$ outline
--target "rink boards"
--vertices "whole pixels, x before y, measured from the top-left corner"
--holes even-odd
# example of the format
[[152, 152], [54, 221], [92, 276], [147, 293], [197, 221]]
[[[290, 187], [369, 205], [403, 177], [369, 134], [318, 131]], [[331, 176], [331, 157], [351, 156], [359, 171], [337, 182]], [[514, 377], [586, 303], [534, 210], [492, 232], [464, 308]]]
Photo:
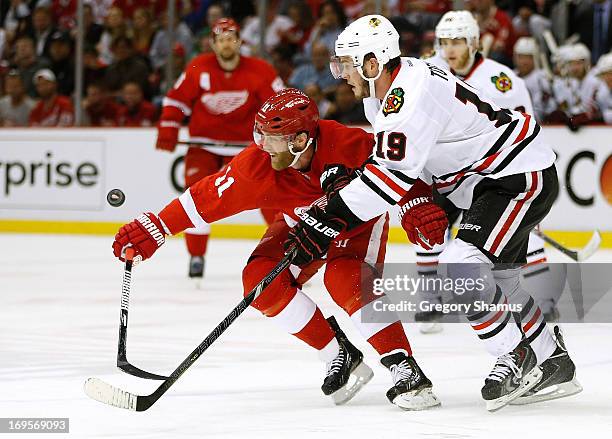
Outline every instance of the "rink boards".
[[[178, 194], [183, 186], [183, 157], [187, 147], [179, 146], [174, 153], [159, 152], [154, 149], [155, 129], [81, 129], [3, 129], [0, 141], [0, 232], [22, 232], [107, 234], [114, 233], [118, 226], [143, 211], [157, 211]], [[602, 126], [585, 128], [574, 134], [564, 127], [547, 127], [542, 131], [558, 156], [557, 165], [561, 189], [556, 204], [542, 226], [568, 245], [582, 245], [592, 229], [603, 230], [605, 247], [612, 247], [612, 128]], [[213, 232], [217, 237], [238, 238], [255, 238], [262, 235], [263, 220], [257, 211], [248, 211], [213, 225]], [[106, 204], [106, 193], [113, 188], [121, 188], [126, 194], [126, 203], [117, 209]], [[394, 215], [392, 215], [391, 241], [406, 240]], [[187, 132], [181, 132], [181, 138], [188, 139]]]

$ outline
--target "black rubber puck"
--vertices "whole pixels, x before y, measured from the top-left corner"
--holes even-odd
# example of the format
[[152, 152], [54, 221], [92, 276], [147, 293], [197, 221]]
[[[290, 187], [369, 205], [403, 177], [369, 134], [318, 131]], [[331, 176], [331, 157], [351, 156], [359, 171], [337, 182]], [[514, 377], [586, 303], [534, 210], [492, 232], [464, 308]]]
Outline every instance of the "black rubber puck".
[[113, 189], [108, 192], [107, 197], [107, 201], [110, 205], [114, 207], [118, 207], [122, 205], [124, 203], [125, 199], [125, 194], [119, 189]]

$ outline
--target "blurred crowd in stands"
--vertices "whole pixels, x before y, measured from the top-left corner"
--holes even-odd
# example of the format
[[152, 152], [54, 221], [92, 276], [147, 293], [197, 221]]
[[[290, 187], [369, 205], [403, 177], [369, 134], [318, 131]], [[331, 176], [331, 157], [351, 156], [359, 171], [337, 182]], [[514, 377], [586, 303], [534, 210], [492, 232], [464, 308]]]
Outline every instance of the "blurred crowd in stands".
[[[376, 0], [268, 0], [263, 53], [259, 49], [260, 29], [256, 0], [177, 0], [173, 47], [168, 36], [167, 0], [84, 0], [84, 81], [82, 105], [85, 126], [154, 126], [163, 96], [194, 55], [210, 50], [210, 25], [219, 17], [230, 16], [240, 23], [243, 54], [266, 58], [274, 65], [285, 84], [302, 89], [317, 102], [322, 117], [350, 124], [366, 123], [361, 103], [355, 100], [350, 87], [332, 78], [328, 63], [337, 35], [355, 18], [376, 12]], [[428, 56], [435, 48], [435, 27], [442, 14], [453, 9], [467, 9], [473, 13], [480, 26], [482, 52], [513, 69], [523, 78], [540, 103], [538, 117], [541, 122], [560, 123], [573, 114], [584, 118], [583, 123], [612, 123], [612, 0], [382, 0], [382, 14], [390, 18], [400, 33], [404, 56]], [[78, 0], [2, 0], [0, 10], [0, 126], [69, 126], [74, 124], [76, 9]], [[174, 77], [171, 83], [166, 80], [165, 67], [168, 62], [173, 64]]]

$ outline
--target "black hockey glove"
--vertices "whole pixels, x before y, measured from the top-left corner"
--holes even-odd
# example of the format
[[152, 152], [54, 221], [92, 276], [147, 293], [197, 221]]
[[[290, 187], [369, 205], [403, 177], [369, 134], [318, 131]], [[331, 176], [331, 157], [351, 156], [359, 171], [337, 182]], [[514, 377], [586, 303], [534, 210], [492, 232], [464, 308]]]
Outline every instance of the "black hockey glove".
[[350, 183], [354, 179], [359, 177], [362, 172], [360, 168], [348, 168], [341, 164], [329, 164], [325, 166], [324, 171], [320, 178], [321, 187], [325, 194], [328, 201], [332, 199], [339, 191]]
[[299, 266], [305, 265], [313, 261], [321, 258], [326, 254], [331, 243], [346, 227], [346, 222], [339, 218], [329, 214], [317, 206], [313, 206], [307, 211], [299, 214], [301, 219], [295, 227], [290, 231], [287, 239], [284, 244], [285, 251], [294, 246], [298, 249], [292, 263]]

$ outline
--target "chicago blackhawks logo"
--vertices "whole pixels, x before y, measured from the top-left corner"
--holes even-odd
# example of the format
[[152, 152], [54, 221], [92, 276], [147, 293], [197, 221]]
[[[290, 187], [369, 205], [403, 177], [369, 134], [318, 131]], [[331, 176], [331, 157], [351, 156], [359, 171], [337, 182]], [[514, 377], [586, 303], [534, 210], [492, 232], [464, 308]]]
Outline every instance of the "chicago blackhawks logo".
[[382, 111], [383, 111], [384, 116], [394, 113], [398, 113], [402, 106], [404, 102], [404, 92], [401, 87], [397, 87], [392, 90], [385, 101], [385, 104]]
[[500, 72], [499, 76], [493, 76], [492, 75], [491, 80], [495, 85], [496, 89], [501, 92], [504, 93], [512, 89], [512, 82], [510, 78], [504, 72]]
[[374, 17], [369, 20], [369, 26], [374, 28], [378, 27], [381, 23], [380, 19], [375, 17]]

